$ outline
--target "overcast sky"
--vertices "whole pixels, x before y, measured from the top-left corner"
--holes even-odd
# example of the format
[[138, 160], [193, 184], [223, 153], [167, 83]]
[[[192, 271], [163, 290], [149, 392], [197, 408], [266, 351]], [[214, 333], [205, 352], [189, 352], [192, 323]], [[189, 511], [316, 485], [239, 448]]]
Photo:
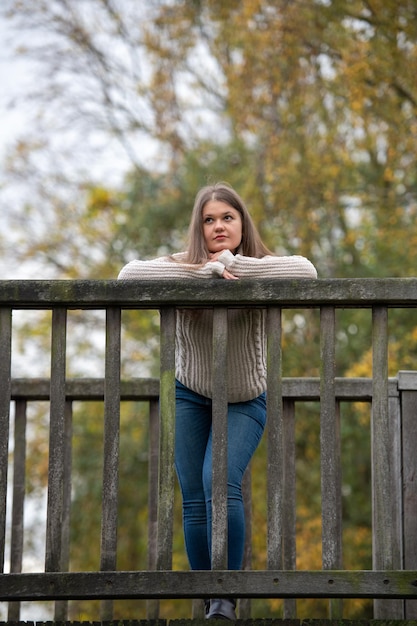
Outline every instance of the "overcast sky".
[[0, 130], [0, 144], [1, 156], [3, 156], [7, 144], [13, 141], [24, 123], [24, 115], [18, 109], [17, 103], [12, 107], [8, 106], [10, 102], [26, 91], [26, 86], [29, 80], [29, 74], [27, 66], [23, 59], [19, 58], [14, 54], [13, 47], [10, 43], [10, 35], [7, 28], [7, 22], [0, 11], [0, 40], [2, 44], [0, 48], [0, 117], [1, 121]]

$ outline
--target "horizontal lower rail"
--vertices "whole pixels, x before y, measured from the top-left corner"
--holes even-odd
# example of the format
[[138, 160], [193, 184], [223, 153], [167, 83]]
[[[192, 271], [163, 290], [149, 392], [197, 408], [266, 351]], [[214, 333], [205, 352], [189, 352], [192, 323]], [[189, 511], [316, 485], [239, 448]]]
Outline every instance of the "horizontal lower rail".
[[254, 571], [217, 571], [184, 572], [172, 571], [111, 572], [46, 573], [0, 574], [0, 601], [94, 599], [147, 599], [221, 597], [259, 598], [390, 598], [417, 599], [417, 571]]
[[[368, 378], [335, 378], [335, 398], [342, 401], [360, 401], [371, 402], [373, 393], [372, 379]], [[50, 400], [50, 380], [45, 378], [26, 379], [22, 378], [16, 378], [11, 380], [11, 400], [26, 400], [31, 401]], [[104, 397], [104, 379], [94, 378], [85, 378], [83, 379], [67, 379], [65, 390], [67, 400], [76, 401], [101, 401]], [[290, 399], [306, 401], [316, 401], [320, 399], [320, 379], [308, 377], [300, 378], [290, 378], [282, 377], [282, 395]], [[137, 378], [128, 380], [122, 380], [120, 392], [121, 400], [134, 401], [158, 399], [160, 389], [159, 380], [154, 378]], [[398, 378], [390, 378], [388, 382], [389, 397], [398, 397]], [[415, 382], [415, 377], [413, 376], [410, 384], [414, 390]], [[409, 372], [402, 372], [403, 376]]]

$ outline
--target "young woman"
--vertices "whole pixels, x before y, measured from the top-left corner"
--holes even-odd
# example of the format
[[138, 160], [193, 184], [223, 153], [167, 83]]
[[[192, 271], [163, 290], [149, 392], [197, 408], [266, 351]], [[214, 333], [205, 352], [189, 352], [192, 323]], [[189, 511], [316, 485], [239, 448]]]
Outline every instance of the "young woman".
[[[213, 310], [179, 309], [177, 315], [176, 340], [176, 412], [175, 463], [183, 500], [183, 522], [186, 548], [191, 570], [211, 570], [212, 426], [211, 399], [215, 391], [211, 387], [211, 366]], [[275, 256], [264, 246], [241, 197], [224, 182], [202, 188], [197, 194], [191, 218], [187, 251], [149, 261], [133, 260], [120, 271], [119, 279], [216, 278], [231, 280], [250, 278], [317, 278], [317, 272], [309, 260], [300, 256]], [[266, 418], [265, 310], [249, 308], [229, 310], [229, 318], [227, 366], [228, 386], [228, 569], [241, 569], [243, 556], [245, 531], [241, 484], [243, 476], [263, 434]], [[220, 598], [206, 601], [206, 617], [236, 620], [235, 601]]]

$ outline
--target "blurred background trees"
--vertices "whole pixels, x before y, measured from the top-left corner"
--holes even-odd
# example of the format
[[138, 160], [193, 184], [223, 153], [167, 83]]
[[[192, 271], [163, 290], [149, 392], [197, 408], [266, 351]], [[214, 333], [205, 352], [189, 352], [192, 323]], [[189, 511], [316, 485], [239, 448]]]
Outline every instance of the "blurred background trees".
[[[0, 8], [10, 50], [29, 67], [25, 90], [3, 95], [3, 102], [26, 120], [5, 149], [0, 191], [1, 213], [0, 256], [3, 278], [115, 278], [121, 266], [135, 257], [147, 258], [183, 249], [195, 191], [209, 181], [226, 180], [243, 195], [268, 246], [278, 254], [303, 254], [313, 261], [322, 277], [359, 277], [414, 276], [417, 258], [417, 6], [414, 0], [157, 0], [37, 0], [9, 0]], [[346, 565], [356, 569], [370, 567], [369, 467], [365, 460], [369, 450], [369, 414], [360, 407], [343, 411]], [[299, 568], [320, 568], [318, 407], [308, 406], [299, 415], [297, 430], [300, 542], [298, 549]], [[75, 468], [80, 477], [74, 488], [73, 543], [98, 531], [94, 523], [87, 531], [83, 510], [87, 502], [100, 510], [95, 470], [84, 466], [94, 445], [100, 446], [100, 412], [83, 406], [76, 417]], [[316, 376], [319, 372], [318, 319], [316, 310], [284, 316], [284, 375]], [[338, 375], [370, 376], [370, 311], [338, 312]], [[157, 374], [158, 315], [126, 312], [124, 319], [125, 345], [123, 375]], [[121, 491], [123, 540], [120, 562], [123, 569], [143, 568], [144, 538], [138, 530], [144, 514], [141, 489]], [[416, 367], [417, 327], [411, 311], [391, 313], [390, 374]], [[73, 358], [70, 375], [89, 375], [102, 354], [102, 337], [81, 335], [87, 317], [73, 313], [70, 323]], [[146, 422], [138, 406], [123, 415], [127, 431], [135, 434], [122, 441], [126, 476], [135, 476], [146, 459]], [[46, 328], [30, 320], [21, 324], [22, 343], [38, 354], [49, 340]], [[93, 566], [94, 542], [87, 541], [83, 550], [74, 548], [73, 569]], [[15, 364], [15, 375], [33, 375], [27, 358]], [[367, 616], [367, 606], [352, 602], [351, 616]], [[277, 615], [278, 605], [261, 605], [260, 615]], [[100, 327], [101, 319], [89, 318], [90, 329]], [[264, 567], [261, 544], [255, 566]], [[265, 535], [260, 520], [255, 544]], [[257, 461], [262, 467], [262, 447]]]

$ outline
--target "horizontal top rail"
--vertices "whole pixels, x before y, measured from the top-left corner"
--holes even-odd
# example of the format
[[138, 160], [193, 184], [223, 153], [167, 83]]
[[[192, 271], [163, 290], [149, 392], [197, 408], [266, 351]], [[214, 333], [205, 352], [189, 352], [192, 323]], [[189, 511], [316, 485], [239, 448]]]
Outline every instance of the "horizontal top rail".
[[305, 308], [329, 304], [338, 307], [370, 307], [376, 304], [399, 307], [417, 306], [417, 278], [367, 278], [337, 279], [247, 279], [228, 281], [216, 279], [162, 280], [155, 281], [135, 280], [122, 281], [114, 280], [12, 280], [0, 281], [0, 305], [14, 308], [45, 309], [61, 306], [72, 308], [103, 308], [116, 304], [124, 308], [157, 308], [168, 306], [210, 307], [220, 303], [226, 306], [279, 306], [291, 308], [301, 305]]

